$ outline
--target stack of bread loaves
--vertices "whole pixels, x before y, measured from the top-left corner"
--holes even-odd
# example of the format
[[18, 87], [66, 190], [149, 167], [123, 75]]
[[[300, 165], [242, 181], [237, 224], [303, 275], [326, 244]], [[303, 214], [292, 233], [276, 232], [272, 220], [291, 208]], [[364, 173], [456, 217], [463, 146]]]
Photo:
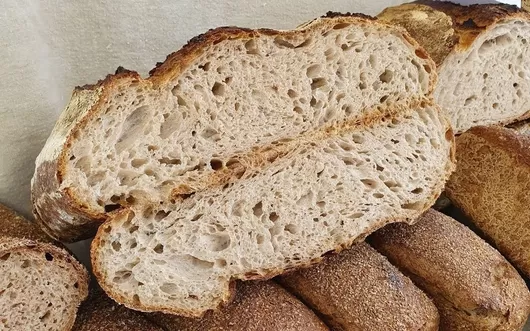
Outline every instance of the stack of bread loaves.
[[[530, 312], [530, 294], [521, 276], [501, 254], [470, 230], [443, 214], [430, 210], [455, 169], [455, 153], [460, 162], [447, 187], [448, 195], [469, 214], [507, 257], [528, 274], [528, 240], [520, 239], [525, 220], [514, 215], [524, 210], [528, 161], [526, 139], [506, 129], [471, 128], [478, 125], [507, 124], [530, 117], [530, 14], [509, 6], [485, 5], [466, 7], [423, 1], [387, 9], [376, 19], [363, 15], [330, 13], [290, 31], [228, 27], [215, 29], [197, 37], [152, 70], [148, 78], [122, 68], [96, 84], [77, 88], [38, 158], [31, 188], [36, 221], [51, 238], [67, 243], [94, 237], [90, 256], [95, 277], [104, 291], [95, 288], [80, 309], [75, 330], [408, 330], [521, 330]], [[0, 288], [0, 328], [16, 331], [21, 323], [31, 323], [33, 330], [66, 330], [72, 328], [77, 307], [88, 293], [86, 271], [61, 248], [31, 240], [8, 238], [0, 250], [0, 267], [10, 283]], [[502, 184], [492, 165], [514, 171], [507, 194], [499, 194]], [[498, 218], [512, 215], [512, 220], [499, 225]], [[461, 134], [455, 151], [455, 132]], [[494, 152], [500, 157], [477, 156]]]

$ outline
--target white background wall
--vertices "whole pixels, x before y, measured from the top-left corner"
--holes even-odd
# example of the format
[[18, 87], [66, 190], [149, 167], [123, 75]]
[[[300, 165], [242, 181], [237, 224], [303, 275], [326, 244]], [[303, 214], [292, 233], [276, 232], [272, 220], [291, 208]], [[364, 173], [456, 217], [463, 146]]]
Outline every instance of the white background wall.
[[163, 60], [168, 53], [176, 50], [192, 37], [211, 28], [223, 25], [237, 25], [247, 27], [266, 27], [282, 29], [292, 28], [305, 21], [324, 14], [329, 10], [343, 12], [352, 11], [375, 15], [385, 7], [407, 1], [401, 0], [332, 0], [326, 1], [304, 0], [251, 0], [223, 1], [189, 0], [83, 1], [61, 0], [1, 0], [0, 8], [0, 201], [29, 216], [30, 211], [29, 186], [34, 167], [34, 159], [42, 147], [56, 119], [68, 100], [74, 86], [92, 83], [112, 72], [120, 65], [138, 71], [144, 76], [158, 61]]

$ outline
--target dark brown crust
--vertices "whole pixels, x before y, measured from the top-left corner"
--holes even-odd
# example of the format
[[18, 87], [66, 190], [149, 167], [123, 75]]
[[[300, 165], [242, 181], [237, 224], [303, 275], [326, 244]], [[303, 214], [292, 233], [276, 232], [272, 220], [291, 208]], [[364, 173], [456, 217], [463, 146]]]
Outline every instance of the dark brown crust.
[[[97, 99], [91, 108], [87, 110], [86, 115], [82, 117], [78, 114], [73, 114], [62, 123], [57, 123], [55, 130], [70, 124], [75, 124], [69, 132], [65, 132], [65, 142], [60, 151], [60, 155], [51, 160], [37, 164], [32, 190], [32, 199], [34, 207], [34, 214], [38, 222], [49, 235], [64, 242], [72, 242], [82, 240], [92, 236], [99, 225], [107, 219], [108, 215], [86, 205], [82, 198], [77, 196], [71, 191], [60, 188], [67, 164], [69, 149], [75, 139], [76, 133], [82, 131], [89, 121], [96, 117], [109, 96], [120, 87], [132, 83], [142, 84], [147, 87], [156, 89], [175, 78], [195, 60], [202, 54], [205, 49], [223, 40], [232, 39], [246, 39], [255, 37], [260, 34], [281, 36], [287, 40], [309, 30], [311, 25], [303, 25], [300, 29], [289, 31], [279, 31], [268, 29], [253, 30], [234, 27], [224, 27], [211, 30], [190, 40], [182, 49], [169, 55], [164, 62], [153, 69], [147, 79], [143, 79], [136, 73], [119, 67], [114, 75], [109, 75], [103, 80], [94, 85], [86, 85], [75, 89], [72, 99], [79, 93], [85, 91], [98, 91]], [[324, 18], [320, 20], [335, 20], [337, 24], [343, 22], [366, 25], [385, 24], [374, 22], [373, 18], [358, 14], [343, 15], [335, 14], [329, 14], [334, 18]], [[404, 29], [389, 27], [394, 30], [396, 34], [400, 35], [422, 54], [426, 53], [407, 33]], [[433, 90], [436, 78], [433, 73], [430, 84], [429, 95]]]
[[515, 330], [520, 329], [524, 324], [530, 311], [530, 295], [524, 281], [513, 267], [499, 253], [466, 227], [451, 218], [433, 210], [429, 210], [415, 225], [392, 224], [377, 232], [369, 239], [372, 244], [431, 296], [440, 310], [440, 329], [454, 329]]
[[301, 330], [308, 331], [323, 331], [329, 329], [317, 317], [314, 313], [303, 304], [278, 285], [269, 281], [262, 282], [245, 282], [238, 285], [239, 290], [233, 302], [219, 311], [210, 311], [201, 318], [188, 318], [171, 315], [155, 314], [148, 315], [153, 321], [169, 330], [194, 331], [263, 331], [268, 330], [297, 331]]
[[403, 330], [418, 331], [438, 330], [439, 316], [435, 306], [427, 296], [382, 256], [367, 244], [361, 243], [339, 254], [326, 256], [321, 264], [280, 277], [279, 282], [312, 308], [332, 327], [336, 330]]
[[[424, 0], [385, 9], [378, 17], [384, 21], [405, 27], [409, 32], [431, 55], [437, 66], [440, 66], [451, 52], [463, 52], [468, 50], [478, 36], [500, 22], [505, 20], [519, 18], [530, 21], [530, 14], [516, 6], [501, 4], [486, 4], [465, 6], [443, 1]], [[414, 12], [425, 14], [429, 17], [423, 19], [413, 18]]]
[[8, 236], [11, 237], [28, 239], [48, 243], [55, 243], [52, 239], [39, 229], [39, 227], [34, 223], [24, 218], [12, 210], [0, 204], [0, 237]]
[[[0, 236], [0, 256], [2, 256], [6, 253], [18, 252], [22, 254], [27, 254], [30, 252], [43, 254], [49, 254], [56, 260], [52, 263], [61, 264], [64, 269], [71, 267], [73, 272], [77, 278], [77, 287], [79, 292], [78, 302], [71, 302], [76, 306], [74, 311], [68, 319], [63, 327], [63, 331], [69, 331], [74, 323], [76, 316], [77, 306], [88, 296], [88, 289], [89, 277], [85, 268], [72, 256], [67, 251], [52, 244], [32, 240], [6, 236]], [[40, 284], [37, 286], [46, 286]]]
[[466, 214], [474, 225], [478, 227], [491, 242], [526, 275], [530, 277], [530, 243], [528, 239], [530, 194], [530, 136], [518, 133], [510, 129], [494, 126], [490, 127], [476, 127], [463, 134], [457, 139], [459, 164], [457, 171], [452, 175], [447, 185], [447, 193], [452, 202]]
[[162, 329], [149, 321], [140, 313], [128, 309], [116, 303], [105, 295], [104, 291], [94, 287], [90, 292], [88, 299], [80, 306], [75, 324], [72, 330], [75, 331], [162, 331]]

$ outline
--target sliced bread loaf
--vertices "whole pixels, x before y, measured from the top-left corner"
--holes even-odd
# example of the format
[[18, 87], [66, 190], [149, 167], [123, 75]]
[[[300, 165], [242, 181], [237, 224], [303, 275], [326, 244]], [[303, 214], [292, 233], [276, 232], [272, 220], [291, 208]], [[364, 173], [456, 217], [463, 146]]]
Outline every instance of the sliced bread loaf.
[[320, 319], [306, 306], [274, 282], [269, 281], [255, 282], [240, 283], [233, 302], [217, 311], [210, 311], [200, 318], [191, 318], [160, 314], [160, 313], [150, 315], [151, 319], [168, 330], [191, 331], [264, 331], [268, 330], [289, 331], [324, 331], [329, 330]]
[[509, 262], [497, 251], [469, 229], [448, 216], [433, 210], [428, 210], [415, 225], [399, 224], [392, 224], [376, 232], [370, 238], [371, 244], [412, 279], [415, 283], [432, 297], [440, 313], [440, 330], [521, 330], [530, 312], [530, 294], [523, 279]]
[[24, 330], [33, 331], [70, 330], [74, 322], [79, 304], [86, 298], [88, 290], [88, 275], [84, 267], [75, 260], [67, 251], [52, 244], [50, 239], [35, 225], [17, 215], [12, 211], [0, 205], [0, 329], [17, 331]]
[[[78, 315], [72, 331], [165, 331], [160, 327], [150, 321], [140, 313], [126, 308], [118, 304], [111, 299], [99, 288], [93, 288], [90, 292], [88, 299], [80, 306]], [[167, 329], [176, 331], [181, 329]]]
[[458, 137], [457, 141], [458, 147], [457, 152], [458, 168], [447, 184], [447, 194], [454, 204], [463, 211], [482, 232], [494, 242], [495, 246], [522, 271], [530, 277], [530, 209], [530, 136], [518, 133], [506, 128], [494, 127], [477, 127]]
[[[47, 233], [62, 241], [74, 241], [94, 235], [96, 228], [109, 216], [108, 212], [128, 206], [155, 204], [201, 191], [224, 186], [246, 174], [251, 174], [276, 161], [284, 159], [303, 145], [312, 150], [311, 142], [337, 135], [340, 130], [356, 127], [360, 130], [386, 118], [389, 122], [404, 109], [417, 108], [421, 98], [430, 95], [436, 79], [434, 64], [419, 45], [401, 28], [384, 25], [362, 15], [345, 16], [331, 14], [291, 31], [255, 30], [232, 28], [219, 28], [192, 39], [187, 45], [153, 70], [149, 78], [143, 79], [136, 73], [121, 69], [98, 84], [77, 89], [38, 158], [32, 186], [34, 213]], [[447, 128], [444, 124], [428, 133], [427, 141], [442, 139]], [[444, 142], [438, 147], [444, 152], [449, 146]], [[443, 177], [429, 176], [434, 181], [443, 181]], [[428, 153], [426, 164], [434, 161]], [[437, 111], [432, 109], [433, 116], [438, 117]]]
[[389, 8], [378, 15], [378, 19], [405, 27], [411, 34], [430, 54], [438, 66], [439, 81], [434, 93], [435, 100], [448, 114], [456, 133], [460, 133], [474, 126], [492, 124], [507, 124], [530, 116], [530, 13], [513, 6], [497, 4], [463, 6], [447, 2], [426, 0]]
[[366, 243], [360, 243], [351, 248], [340, 253], [326, 256], [322, 262], [314, 266], [281, 276], [279, 281], [285, 287], [301, 299], [312, 308], [335, 330], [351, 331], [362, 330], [409, 331], [438, 331], [439, 316], [436, 308], [430, 299], [405, 276], [384, 257]]

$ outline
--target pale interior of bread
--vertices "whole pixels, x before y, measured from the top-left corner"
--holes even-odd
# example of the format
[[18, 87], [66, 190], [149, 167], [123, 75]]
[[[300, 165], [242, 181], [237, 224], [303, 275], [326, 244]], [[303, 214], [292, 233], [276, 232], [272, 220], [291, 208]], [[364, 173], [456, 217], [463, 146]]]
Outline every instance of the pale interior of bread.
[[77, 306], [81, 301], [78, 279], [78, 273], [72, 270], [65, 262], [54, 256], [52, 252], [43, 252], [27, 249], [0, 252], [0, 329], [17, 331], [22, 330], [64, 330], [67, 325], [73, 323], [77, 310]]
[[81, 131], [77, 132], [68, 155], [69, 159], [63, 177], [62, 188], [68, 187], [92, 209], [100, 212], [113, 210], [124, 204], [141, 204], [140, 201], [166, 201], [171, 189], [184, 185], [193, 191], [200, 190], [205, 177], [238, 162], [238, 158], [253, 148], [312, 132], [351, 119], [365, 116], [364, 110], [383, 103], [391, 104], [427, 94], [430, 84], [430, 62], [415, 55], [415, 49], [397, 32], [375, 24], [334, 23], [321, 24], [303, 33], [299, 32], [291, 37], [262, 35], [253, 39], [225, 40], [209, 47], [177, 77], [166, 85], [155, 90], [143, 83], [132, 83], [122, 87], [109, 97], [100, 114]]
[[448, 131], [445, 120], [439, 117], [437, 108], [426, 106], [369, 127], [356, 127], [319, 141], [302, 142], [286, 156], [258, 172], [245, 173], [239, 180], [228, 185], [193, 194], [175, 204], [135, 211], [115, 219], [101, 230], [100, 243], [94, 254], [95, 268], [103, 272], [102, 280], [116, 296], [126, 298], [137, 307], [170, 307], [185, 311], [202, 311], [215, 308], [227, 296], [229, 280], [249, 278], [283, 270], [317, 259], [324, 253], [350, 244], [360, 236], [385, 223], [415, 217], [433, 203], [443, 184], [440, 180], [447, 175], [448, 155], [452, 139], [452, 131]]
[[473, 126], [503, 123], [510, 123], [522, 116], [530, 110], [530, 22], [515, 19], [499, 24], [479, 36], [468, 50], [464, 52], [455, 52], [449, 55], [439, 69], [439, 80], [434, 95], [437, 102], [446, 110], [457, 133], [465, 131]]

